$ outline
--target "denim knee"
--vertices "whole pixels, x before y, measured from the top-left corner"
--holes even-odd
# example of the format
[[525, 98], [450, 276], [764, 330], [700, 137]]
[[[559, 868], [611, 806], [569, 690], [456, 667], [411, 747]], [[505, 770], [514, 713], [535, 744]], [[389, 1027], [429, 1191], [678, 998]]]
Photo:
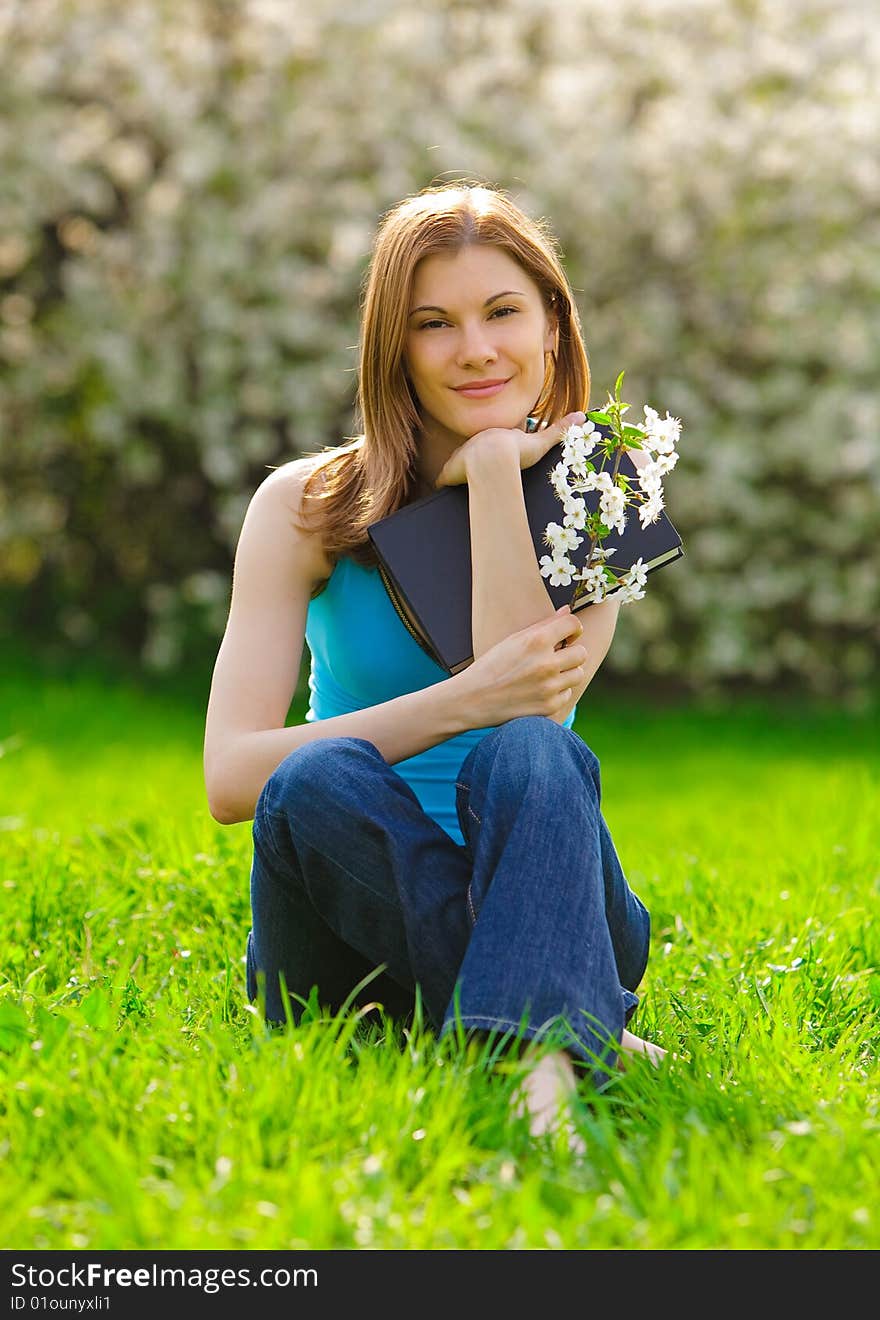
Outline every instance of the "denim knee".
[[326, 800], [343, 782], [346, 769], [352, 762], [363, 764], [364, 760], [381, 760], [381, 755], [373, 744], [366, 740], [349, 737], [336, 737], [314, 740], [289, 753], [270, 776], [263, 788], [256, 806], [255, 822], [268, 811], [284, 814], [295, 813], [307, 808], [317, 800]]
[[527, 779], [532, 780], [537, 776], [552, 781], [559, 780], [569, 767], [580, 780], [585, 778], [599, 790], [599, 761], [587, 744], [571, 729], [544, 716], [526, 716], [513, 719], [500, 726], [479, 745], [496, 756], [503, 756], [508, 766], [517, 767]]

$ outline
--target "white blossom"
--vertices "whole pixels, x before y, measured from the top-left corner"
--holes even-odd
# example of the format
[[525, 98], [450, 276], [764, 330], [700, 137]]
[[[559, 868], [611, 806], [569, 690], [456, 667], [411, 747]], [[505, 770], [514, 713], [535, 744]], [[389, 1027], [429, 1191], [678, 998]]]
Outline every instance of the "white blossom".
[[[668, 414], [662, 419], [657, 410], [645, 405], [645, 424], [633, 424], [645, 439], [639, 446], [648, 461], [637, 464], [636, 489], [627, 480], [617, 479], [617, 464], [610, 468], [606, 465], [625, 443], [620, 427], [623, 410], [619, 390], [621, 375], [614, 399], [610, 394], [606, 411], [611, 415], [614, 440], [611, 453], [596, 443], [600, 436], [593, 422], [570, 426], [563, 435], [561, 460], [553, 469], [550, 480], [563, 507], [563, 523], [549, 522], [544, 538], [552, 553], [540, 558], [540, 573], [554, 585], [568, 585], [573, 577], [578, 583], [578, 598], [597, 603], [613, 592], [623, 604], [644, 598], [648, 571], [641, 556], [625, 573], [605, 564], [616, 548], [601, 543], [611, 530], [624, 533], [629, 506], [637, 508], [642, 529], [657, 520], [664, 507], [662, 478], [675, 467], [678, 456], [675, 447], [681, 432], [681, 420]], [[586, 530], [592, 506], [578, 496], [598, 491], [598, 517], [607, 530], [601, 537], [592, 533], [586, 562], [579, 568], [569, 557], [586, 539], [575, 533]], [[600, 464], [599, 471], [591, 466], [594, 455]]]
[[621, 604], [629, 603], [643, 598], [645, 594], [644, 590], [640, 587], [625, 582], [616, 590], [615, 595]]
[[570, 495], [563, 501], [564, 521], [565, 526], [575, 529], [581, 530], [586, 526], [587, 510], [585, 500]]
[[646, 494], [651, 495], [660, 493], [661, 487], [661, 473], [656, 462], [650, 462], [638, 471], [638, 485]]
[[585, 566], [578, 576], [580, 582], [584, 584], [583, 596], [587, 599], [597, 603], [605, 598], [607, 582], [603, 568], [599, 566]]
[[654, 465], [659, 473], [663, 475], [673, 470], [678, 460], [679, 455], [676, 451], [668, 454], [658, 454], [654, 460]]
[[584, 477], [587, 473], [586, 465], [594, 451], [594, 441], [592, 433], [595, 429], [594, 423], [590, 422], [582, 426], [576, 425], [569, 427], [563, 438], [563, 464], [579, 477]]
[[582, 476], [576, 477], [570, 489], [575, 492], [584, 493], [596, 490], [607, 493], [612, 492], [615, 488], [610, 472], [604, 470], [600, 471], [587, 472]]
[[643, 587], [647, 580], [647, 570], [645, 567], [643, 558], [639, 557], [632, 565], [625, 576], [625, 582], [629, 585]]
[[566, 551], [575, 549], [584, 541], [571, 526], [563, 526], [553, 522], [546, 526], [545, 541], [550, 546], [556, 557], [561, 558]]
[[646, 420], [643, 428], [646, 436], [645, 447], [656, 453], [669, 454], [674, 450], [680, 436], [681, 428], [681, 421], [677, 418], [672, 418], [668, 412], [665, 419], [660, 419], [658, 412], [645, 404], [644, 411]]
[[568, 483], [567, 485], [568, 467], [563, 463], [559, 463], [552, 470], [550, 474], [550, 481], [557, 495], [561, 499], [565, 499], [570, 493]]
[[[594, 436], [596, 429], [595, 423], [589, 419], [583, 423], [573, 424], [568, 427], [563, 437], [563, 441], [580, 441], [588, 438]], [[590, 443], [595, 443], [591, 438]]]
[[626, 523], [625, 508], [626, 494], [620, 487], [612, 486], [610, 490], [603, 490], [600, 500], [600, 512], [603, 523], [616, 529], [619, 533], [623, 533]]
[[539, 562], [540, 570], [542, 577], [549, 578], [551, 586], [570, 585], [576, 568], [568, 559], [546, 556], [542, 556]]
[[639, 506], [638, 512], [642, 528], [646, 527], [649, 523], [655, 523], [664, 507], [663, 497], [659, 494], [652, 495], [649, 499]]

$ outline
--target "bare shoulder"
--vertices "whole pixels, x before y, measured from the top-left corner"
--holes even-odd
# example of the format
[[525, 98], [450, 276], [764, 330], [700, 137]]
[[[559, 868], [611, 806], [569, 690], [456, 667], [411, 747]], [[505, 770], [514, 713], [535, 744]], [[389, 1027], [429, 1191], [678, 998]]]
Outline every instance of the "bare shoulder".
[[307, 455], [283, 464], [268, 474], [254, 492], [246, 516], [246, 522], [259, 529], [258, 536], [272, 539], [275, 553], [282, 558], [294, 557], [306, 571], [310, 580], [315, 583], [326, 579], [333, 568], [324, 551], [320, 532], [303, 527], [301, 520], [305, 487], [316, 465], [318, 455]]

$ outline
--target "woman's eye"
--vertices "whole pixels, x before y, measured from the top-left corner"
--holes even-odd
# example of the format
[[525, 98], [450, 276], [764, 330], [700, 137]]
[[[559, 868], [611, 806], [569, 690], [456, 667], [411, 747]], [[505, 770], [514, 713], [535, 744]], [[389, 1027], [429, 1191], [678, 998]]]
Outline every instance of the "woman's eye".
[[[515, 314], [520, 310], [512, 306], [504, 306], [492, 309], [490, 314], [490, 318], [506, 317], [509, 314]], [[418, 330], [424, 330], [443, 326], [449, 323], [438, 319], [434, 319], [419, 324]]]

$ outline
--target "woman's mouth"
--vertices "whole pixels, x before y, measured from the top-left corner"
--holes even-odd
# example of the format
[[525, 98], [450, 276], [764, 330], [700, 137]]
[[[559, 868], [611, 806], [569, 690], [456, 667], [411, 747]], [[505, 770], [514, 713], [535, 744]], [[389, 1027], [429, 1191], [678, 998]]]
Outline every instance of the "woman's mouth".
[[506, 378], [501, 380], [486, 380], [457, 387], [453, 387], [457, 393], [469, 398], [484, 398], [494, 396], [509, 382]]

